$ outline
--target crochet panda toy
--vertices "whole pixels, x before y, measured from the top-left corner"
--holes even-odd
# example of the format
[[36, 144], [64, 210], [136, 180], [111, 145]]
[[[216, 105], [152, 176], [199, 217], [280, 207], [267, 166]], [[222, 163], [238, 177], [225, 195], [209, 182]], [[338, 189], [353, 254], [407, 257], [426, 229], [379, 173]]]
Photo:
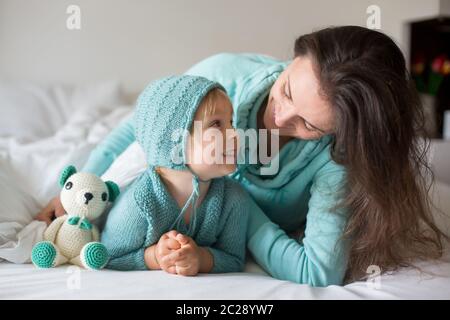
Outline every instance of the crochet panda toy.
[[119, 187], [112, 181], [105, 182], [93, 174], [81, 172], [77, 173], [75, 167], [69, 166], [63, 170], [59, 182], [62, 188], [60, 195], [61, 202], [65, 210], [66, 214], [55, 219], [44, 232], [44, 241], [39, 242], [32, 248], [31, 259], [34, 265], [39, 268], [49, 268], [68, 263], [74, 264], [84, 268], [97, 270], [102, 268], [108, 263], [108, 254], [106, 249], [99, 241], [99, 231], [90, 221], [100, 216], [104, 211], [108, 202], [113, 202], [119, 194]]

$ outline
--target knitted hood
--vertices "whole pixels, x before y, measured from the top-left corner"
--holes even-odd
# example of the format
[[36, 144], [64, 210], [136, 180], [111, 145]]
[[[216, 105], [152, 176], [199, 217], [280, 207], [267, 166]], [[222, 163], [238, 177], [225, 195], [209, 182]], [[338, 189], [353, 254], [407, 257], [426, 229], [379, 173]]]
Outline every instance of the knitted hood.
[[185, 151], [187, 134], [193, 123], [194, 115], [202, 100], [212, 89], [219, 88], [225, 91], [219, 83], [211, 81], [203, 77], [184, 75], [180, 76], [172, 76], [157, 80], [148, 85], [138, 98], [134, 117], [135, 123], [135, 133], [136, 139], [145, 152], [148, 164], [152, 166], [165, 167], [180, 170], [188, 170]]

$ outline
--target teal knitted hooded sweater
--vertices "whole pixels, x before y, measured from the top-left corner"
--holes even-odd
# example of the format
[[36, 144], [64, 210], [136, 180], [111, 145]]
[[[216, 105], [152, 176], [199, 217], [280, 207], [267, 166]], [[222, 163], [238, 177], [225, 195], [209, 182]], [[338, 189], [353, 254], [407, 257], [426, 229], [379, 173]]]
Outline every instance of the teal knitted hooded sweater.
[[[168, 192], [156, 171], [156, 167], [164, 167], [179, 170], [190, 170], [186, 163], [185, 155], [186, 139], [192, 124], [196, 111], [202, 100], [211, 89], [218, 88], [224, 90], [218, 83], [210, 81], [205, 78], [185, 75], [168, 77], [152, 82], [141, 94], [137, 102], [134, 118], [135, 137], [146, 154], [149, 168], [133, 182], [117, 200], [108, 217], [101, 239], [111, 258], [106, 268], [121, 270], [138, 270], [147, 269], [144, 259], [145, 249], [158, 241], [163, 234], [171, 230], [175, 230], [194, 239], [197, 245], [208, 249], [212, 255], [214, 260], [212, 272], [237, 272], [243, 269], [245, 258], [245, 242], [248, 212], [246, 204], [250, 202], [247, 195], [239, 184], [228, 178], [213, 179], [203, 202], [197, 206], [199, 191], [199, 179], [193, 172], [192, 193], [183, 208], [179, 208], [177, 203]], [[188, 225], [184, 219], [184, 213], [191, 203], [193, 207], [193, 213]]]

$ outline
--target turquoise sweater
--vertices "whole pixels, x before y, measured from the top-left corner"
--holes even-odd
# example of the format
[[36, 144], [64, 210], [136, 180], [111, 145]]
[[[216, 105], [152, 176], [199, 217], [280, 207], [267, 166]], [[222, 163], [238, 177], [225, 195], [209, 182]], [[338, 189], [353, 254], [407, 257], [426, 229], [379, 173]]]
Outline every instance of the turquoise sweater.
[[151, 245], [156, 243], [163, 234], [171, 230], [176, 230], [193, 238], [197, 245], [207, 248], [211, 252], [214, 262], [212, 272], [237, 272], [243, 270], [245, 259], [245, 236], [248, 217], [246, 205], [251, 201], [238, 183], [228, 178], [213, 179], [206, 195], [196, 212], [196, 216], [191, 218], [188, 226], [182, 218], [174, 225], [181, 210], [176, 202], [168, 192], [154, 168], [150, 167], [129, 186], [119, 197], [110, 212], [100, 240], [106, 247], [110, 256], [107, 268], [121, 270], [143, 270], [147, 269], [144, 259], [144, 250]]
[[[342, 284], [348, 260], [348, 243], [340, 240], [348, 217], [346, 210], [334, 208], [342, 198], [342, 188], [345, 177], [345, 169], [331, 160], [329, 151], [331, 136], [326, 136], [318, 140], [292, 140], [283, 147], [278, 155], [279, 165], [279, 172], [272, 176], [259, 176], [259, 169], [257, 165], [247, 167], [241, 175], [240, 182], [256, 202], [250, 201], [249, 218], [247, 234], [247, 246], [257, 262], [275, 278], [318, 286], [325, 286], [333, 284]], [[276, 79], [288, 64], [263, 55], [251, 54], [231, 54], [225, 53], [212, 56], [193, 66], [185, 73], [205, 77], [222, 84], [231, 98], [235, 112], [235, 123], [238, 128], [256, 128], [256, 116], [260, 106]], [[84, 169], [101, 175], [121, 153], [135, 140], [133, 127], [131, 121], [125, 121], [92, 151]], [[304, 236], [296, 239], [290, 237], [287, 233], [304, 228]]]

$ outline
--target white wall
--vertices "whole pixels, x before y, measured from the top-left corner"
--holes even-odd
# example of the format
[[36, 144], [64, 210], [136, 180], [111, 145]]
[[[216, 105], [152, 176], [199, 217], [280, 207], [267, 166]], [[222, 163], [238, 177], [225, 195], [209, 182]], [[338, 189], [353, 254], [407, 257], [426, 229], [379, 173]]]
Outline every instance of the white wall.
[[442, 15], [450, 15], [450, 0], [440, 0], [440, 6], [439, 13]]
[[[237, 52], [259, 52], [285, 59], [291, 57], [294, 40], [300, 35], [325, 26], [350, 24], [366, 26], [366, 8], [373, 3], [381, 7], [381, 28], [398, 42], [403, 50], [408, 47], [404, 25], [405, 21], [438, 15], [440, 5], [439, 0], [344, 0], [337, 1], [313, 0], [308, 1], [294, 0], [132, 0], [0, 0], [0, 76], [9, 79], [22, 79], [46, 83], [50, 82], [83, 83], [112, 78], [120, 79], [128, 90], [133, 92], [140, 91], [147, 82], [159, 76], [182, 72], [194, 63], [211, 54], [222, 51]], [[66, 28], [66, 9], [71, 3], [81, 6], [81, 30], [71, 31]]]

